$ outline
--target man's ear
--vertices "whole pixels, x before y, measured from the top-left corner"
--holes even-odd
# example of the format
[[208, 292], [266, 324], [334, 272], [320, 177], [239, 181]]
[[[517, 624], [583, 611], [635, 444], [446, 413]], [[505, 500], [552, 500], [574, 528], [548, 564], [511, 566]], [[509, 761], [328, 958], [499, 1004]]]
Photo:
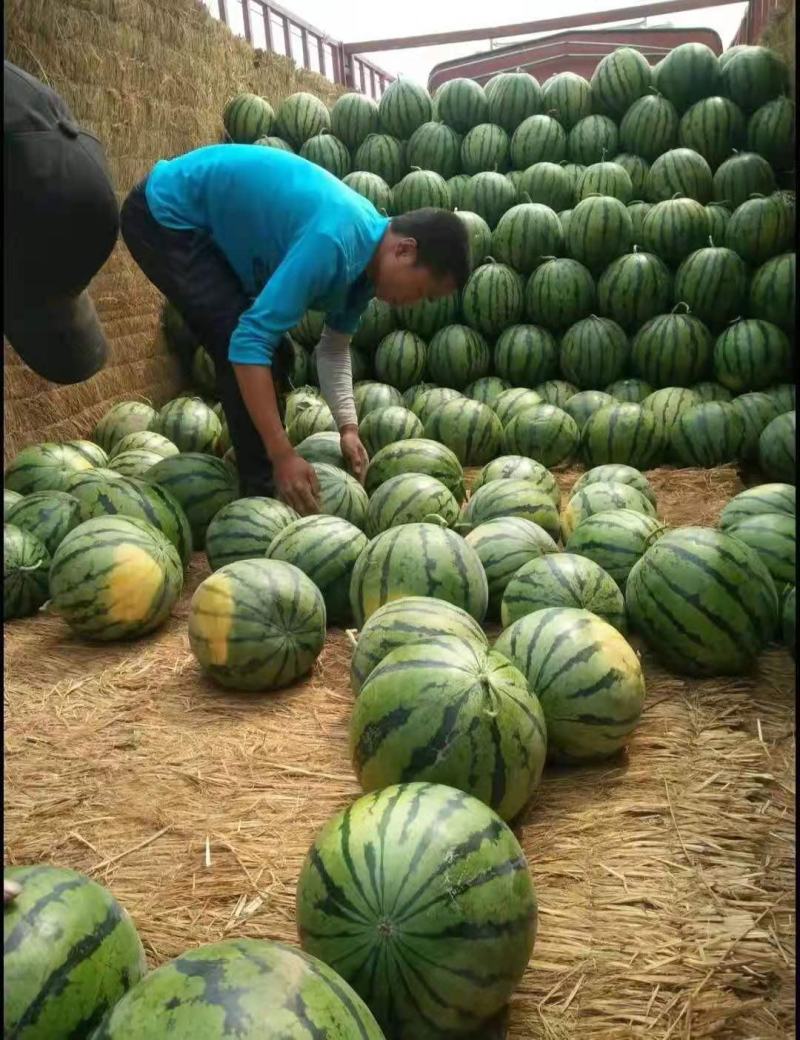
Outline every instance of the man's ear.
[[412, 264], [416, 262], [417, 252], [417, 243], [415, 239], [410, 237], [404, 237], [399, 240], [396, 249], [396, 255], [400, 258], [409, 260]]

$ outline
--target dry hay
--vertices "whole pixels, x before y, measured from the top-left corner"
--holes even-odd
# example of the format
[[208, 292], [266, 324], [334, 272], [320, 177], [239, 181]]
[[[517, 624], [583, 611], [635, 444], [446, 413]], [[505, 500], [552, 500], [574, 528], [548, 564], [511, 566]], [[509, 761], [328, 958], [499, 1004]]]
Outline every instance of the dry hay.
[[[537, 888], [542, 916], [533, 961], [513, 999], [509, 1040], [721, 1038], [775, 1040], [792, 1035], [794, 998], [794, 664], [782, 649], [766, 652], [753, 676], [702, 681], [671, 676], [645, 653], [648, 696], [643, 720], [625, 757], [591, 768], [550, 770], [518, 829]], [[302, 860], [320, 824], [360, 793], [348, 763], [349, 645], [345, 634], [334, 630], [309, 680], [277, 695], [247, 696], [221, 691], [202, 678], [189, 651], [186, 628], [189, 595], [208, 570], [198, 554], [176, 615], [160, 633], [131, 646], [92, 647], [72, 638], [59, 619], [46, 617], [5, 626], [5, 719], [6, 723], [5, 852], [7, 863], [49, 861], [81, 869], [109, 885], [134, 916], [153, 966], [196, 944], [242, 935], [295, 941], [295, 885]], [[733, 471], [663, 471], [650, 474], [669, 523], [711, 522], [739, 486]]]

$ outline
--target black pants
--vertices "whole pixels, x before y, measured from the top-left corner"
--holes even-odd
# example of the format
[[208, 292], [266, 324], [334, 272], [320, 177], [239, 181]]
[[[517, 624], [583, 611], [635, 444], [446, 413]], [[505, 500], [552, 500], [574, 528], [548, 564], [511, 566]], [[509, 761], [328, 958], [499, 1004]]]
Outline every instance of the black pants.
[[[274, 495], [271, 466], [261, 438], [252, 421], [242, 398], [233, 367], [228, 358], [229, 342], [242, 314], [252, 303], [238, 277], [207, 232], [200, 230], [175, 230], [164, 227], [152, 215], [145, 197], [145, 181], [131, 191], [121, 208], [121, 232], [128, 249], [143, 272], [177, 309], [191, 330], [212, 356], [216, 369], [217, 391], [225, 413], [239, 469], [241, 495]], [[276, 391], [285, 383], [285, 374], [288, 370], [290, 345], [285, 338], [272, 360]]]

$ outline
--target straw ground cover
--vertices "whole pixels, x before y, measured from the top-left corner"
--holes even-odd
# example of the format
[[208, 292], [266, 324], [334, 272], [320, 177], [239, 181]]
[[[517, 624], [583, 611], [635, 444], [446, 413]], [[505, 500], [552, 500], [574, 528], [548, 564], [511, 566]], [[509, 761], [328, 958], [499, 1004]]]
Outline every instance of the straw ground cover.
[[[551, 770], [517, 830], [537, 886], [542, 916], [533, 960], [512, 1003], [508, 1040], [724, 1037], [733, 1040], [777, 1040], [792, 1033], [794, 961], [794, 664], [783, 649], [765, 653], [754, 676], [701, 682], [672, 676], [644, 653], [648, 693], [644, 718], [625, 757], [592, 768]], [[153, 966], [196, 944], [239, 935], [295, 940], [295, 884], [303, 857], [320, 824], [359, 794], [347, 755], [349, 641], [334, 630], [309, 680], [277, 695], [240, 696], [216, 689], [201, 677], [188, 648], [186, 621], [190, 593], [207, 572], [204, 558], [196, 556], [176, 615], [160, 633], [136, 644], [96, 648], [73, 639], [58, 619], [43, 617], [5, 627], [5, 854], [8, 864], [47, 860], [83, 870], [110, 886], [135, 918]], [[725, 502], [742, 487], [733, 468], [711, 471], [655, 471], [650, 475], [666, 520], [672, 524], [713, 523]], [[573, 470], [559, 477], [566, 492], [577, 475]]]

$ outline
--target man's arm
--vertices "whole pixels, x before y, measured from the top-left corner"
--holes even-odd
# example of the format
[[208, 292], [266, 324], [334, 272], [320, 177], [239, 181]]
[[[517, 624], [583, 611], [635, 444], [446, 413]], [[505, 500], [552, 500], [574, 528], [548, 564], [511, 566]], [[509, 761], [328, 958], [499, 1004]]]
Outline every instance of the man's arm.
[[317, 371], [321, 393], [331, 410], [340, 432], [342, 453], [354, 476], [363, 484], [369, 459], [358, 434], [358, 420], [354, 401], [350, 347], [350, 333], [336, 331], [326, 325], [316, 349]]

